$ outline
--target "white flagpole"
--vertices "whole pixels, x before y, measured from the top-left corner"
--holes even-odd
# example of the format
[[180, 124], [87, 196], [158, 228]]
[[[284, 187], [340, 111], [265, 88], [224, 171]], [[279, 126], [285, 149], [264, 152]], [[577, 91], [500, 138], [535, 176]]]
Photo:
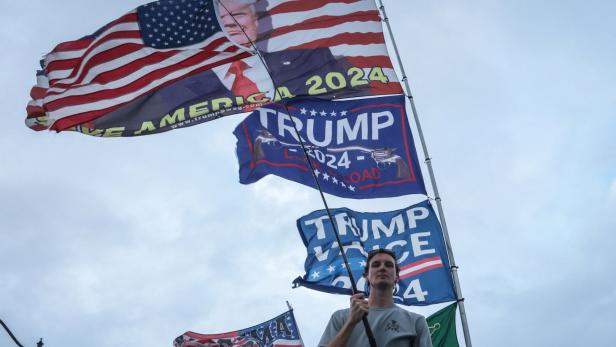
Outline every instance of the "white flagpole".
[[293, 313], [294, 309], [293, 308], [289, 302], [290, 301], [286, 301], [286, 304], [289, 310], [293, 316], [293, 318], [295, 322], [299, 339], [301, 343], [302, 347], [304, 347], [305, 346], [299, 330], [299, 327], [297, 326], [297, 322], [295, 318]]
[[457, 298], [460, 310], [461, 321], [463, 329], [466, 347], [472, 347], [464, 303], [459, 281], [457, 270], [451, 245], [447, 226], [443, 210], [442, 205], [428, 151], [421, 127], [418, 115], [405, 71], [401, 59], [382, 0], [378, 0], [379, 8], [382, 14], [383, 20], [386, 24], [390, 39], [392, 43], [401, 72], [405, 88], [405, 93], [410, 103], [413, 115], [418, 132], [430, 178], [433, 191], [435, 195], [435, 199], [446, 245], [449, 257], [452, 275]]

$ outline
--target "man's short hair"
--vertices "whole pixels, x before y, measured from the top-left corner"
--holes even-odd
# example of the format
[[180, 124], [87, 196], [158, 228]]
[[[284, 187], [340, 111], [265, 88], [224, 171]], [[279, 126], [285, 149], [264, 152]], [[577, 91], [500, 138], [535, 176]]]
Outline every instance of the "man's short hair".
[[218, 3], [222, 3], [223, 7], [223, 8], [227, 8], [224, 5], [228, 2], [232, 2], [239, 3], [243, 5], [253, 5], [249, 7], [249, 10], [253, 16], [257, 16], [256, 12], [257, 12], [256, 8], [257, 2], [260, 0], [218, 0]]
[[255, 4], [259, 1], [257, 0], [218, 0], [218, 2], [233, 2], [240, 3], [248, 5], [253, 4]]
[[224, 4], [228, 2], [232, 2], [239, 3], [245, 5], [256, 5], [258, 1], [259, 0], [218, 0], [219, 3], [223, 3]]
[[389, 255], [393, 258], [395, 266], [396, 274], [397, 275], [399, 275], [400, 269], [399, 265], [397, 261], [396, 256], [394, 252], [388, 249], [380, 248], [374, 250], [369, 252], [367, 259], [366, 266], [365, 264], [364, 274], [368, 274], [371, 259], [378, 254], [385, 254]]

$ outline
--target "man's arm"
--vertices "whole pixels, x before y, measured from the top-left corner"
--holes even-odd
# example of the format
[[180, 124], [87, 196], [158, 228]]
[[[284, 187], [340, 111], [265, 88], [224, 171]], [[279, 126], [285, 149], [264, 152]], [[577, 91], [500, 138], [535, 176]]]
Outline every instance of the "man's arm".
[[414, 343], [414, 347], [433, 347], [431, 337], [427, 323], [426, 319], [422, 316], [421, 318], [416, 321], [415, 325], [417, 336]]
[[[369, 307], [367, 301], [362, 293], [359, 293], [352, 296], [348, 318], [342, 327], [338, 331], [333, 339], [327, 343], [326, 347], [346, 347], [349, 338], [356, 324], [368, 313]], [[325, 344], [327, 341], [320, 341]], [[324, 347], [323, 343], [319, 345]], [[328, 330], [330, 327], [328, 324]]]

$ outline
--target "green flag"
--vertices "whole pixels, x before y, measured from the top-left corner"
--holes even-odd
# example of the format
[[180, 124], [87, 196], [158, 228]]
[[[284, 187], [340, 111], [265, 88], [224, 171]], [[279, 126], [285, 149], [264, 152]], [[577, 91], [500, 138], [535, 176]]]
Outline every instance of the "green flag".
[[431, 336], [433, 347], [460, 347], [457, 340], [455, 314], [456, 314], [457, 303], [455, 301], [454, 303], [440, 310], [427, 318], [428, 325]]

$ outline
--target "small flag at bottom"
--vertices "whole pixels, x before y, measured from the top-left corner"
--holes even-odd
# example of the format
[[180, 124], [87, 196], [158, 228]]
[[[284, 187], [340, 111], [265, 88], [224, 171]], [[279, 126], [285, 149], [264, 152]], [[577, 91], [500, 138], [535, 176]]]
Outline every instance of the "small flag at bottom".
[[225, 333], [211, 334], [201, 334], [189, 331], [178, 337], [174, 341], [174, 347], [232, 347], [236, 346], [257, 347], [293, 347], [304, 346], [294, 317], [292, 311], [288, 311], [272, 319], [249, 328]]
[[456, 313], [457, 303], [454, 303], [440, 310], [427, 318], [428, 325], [431, 336], [433, 347], [460, 347], [457, 340], [455, 315]]

